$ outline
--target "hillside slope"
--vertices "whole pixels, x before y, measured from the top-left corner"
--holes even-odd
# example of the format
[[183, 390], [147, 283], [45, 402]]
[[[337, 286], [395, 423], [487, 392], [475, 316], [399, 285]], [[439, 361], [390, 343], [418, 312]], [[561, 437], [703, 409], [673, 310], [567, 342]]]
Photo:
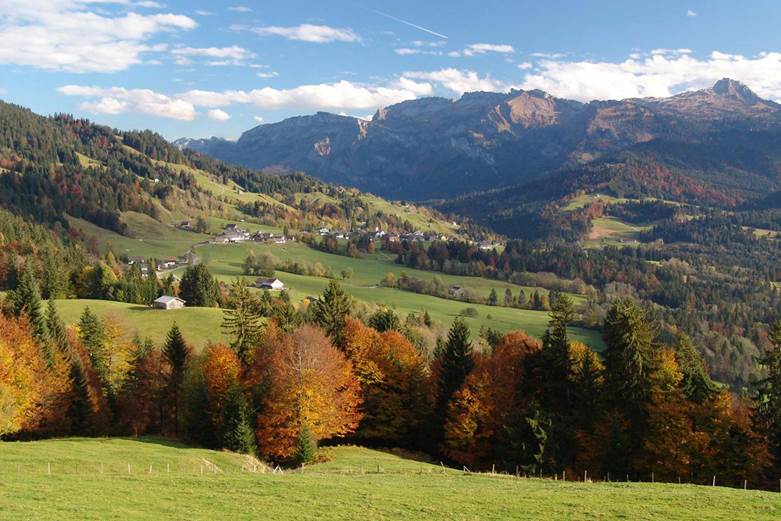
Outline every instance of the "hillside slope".
[[[256, 519], [263, 516], [278, 519], [522, 519], [644, 519], [711, 520], [722, 519], [758, 521], [776, 519], [781, 508], [781, 495], [774, 493], [676, 484], [567, 482], [482, 474], [469, 474], [403, 458], [394, 454], [353, 447], [326, 448], [330, 462], [274, 475], [256, 462], [234, 454], [187, 447], [156, 438], [122, 439], [74, 439], [21, 443], [0, 443], [0, 489], [0, 509], [3, 519], [151, 519]], [[642, 515], [638, 518], [638, 505], [642, 505]]]

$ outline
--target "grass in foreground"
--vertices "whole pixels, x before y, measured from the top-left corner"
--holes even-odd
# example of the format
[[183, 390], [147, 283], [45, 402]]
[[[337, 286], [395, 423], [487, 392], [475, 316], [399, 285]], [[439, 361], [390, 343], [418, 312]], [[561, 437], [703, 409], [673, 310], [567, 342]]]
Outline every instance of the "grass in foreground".
[[[781, 494], [714, 487], [635, 483], [579, 483], [485, 475], [467, 474], [383, 452], [354, 447], [338, 447], [325, 450], [331, 461], [282, 474], [248, 472], [244, 456], [185, 447], [155, 438], [136, 439], [69, 439], [19, 443], [0, 443], [0, 517], [5, 520], [30, 519], [90, 520], [95, 519], [186, 519], [190, 520], [239, 519], [520, 519], [575, 520], [608, 519], [661, 520], [772, 520], [781, 516]], [[211, 464], [216, 464], [220, 469], [213, 473]]]

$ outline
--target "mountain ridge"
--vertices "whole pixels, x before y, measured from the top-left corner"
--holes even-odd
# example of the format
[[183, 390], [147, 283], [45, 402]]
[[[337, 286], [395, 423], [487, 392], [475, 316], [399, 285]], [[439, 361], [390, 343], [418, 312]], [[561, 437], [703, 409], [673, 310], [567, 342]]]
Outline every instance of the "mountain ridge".
[[456, 197], [471, 192], [507, 187], [534, 181], [560, 169], [587, 164], [619, 150], [656, 140], [686, 143], [708, 142], [711, 134], [726, 129], [744, 131], [781, 130], [781, 105], [761, 98], [740, 82], [724, 78], [709, 88], [681, 93], [665, 98], [633, 98], [621, 100], [596, 100], [586, 103], [556, 97], [539, 90], [512, 90], [506, 93], [470, 92], [455, 100], [433, 97], [407, 101], [379, 109], [369, 121], [321, 112], [254, 127], [244, 133], [235, 143], [217, 139], [189, 141], [181, 139], [173, 143], [251, 168], [273, 167], [304, 172], [327, 181], [367, 190], [389, 198], [419, 200]]

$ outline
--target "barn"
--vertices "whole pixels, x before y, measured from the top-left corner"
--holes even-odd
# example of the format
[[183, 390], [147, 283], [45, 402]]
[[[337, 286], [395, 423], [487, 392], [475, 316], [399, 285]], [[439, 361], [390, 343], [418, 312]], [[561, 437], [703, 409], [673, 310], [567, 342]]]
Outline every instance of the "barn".
[[164, 295], [154, 301], [154, 307], [158, 309], [164, 309], [166, 310], [183, 308], [185, 304], [185, 301], [177, 297]]
[[277, 278], [258, 278], [256, 281], [256, 285], [258, 288], [278, 291], [284, 289], [284, 283]]

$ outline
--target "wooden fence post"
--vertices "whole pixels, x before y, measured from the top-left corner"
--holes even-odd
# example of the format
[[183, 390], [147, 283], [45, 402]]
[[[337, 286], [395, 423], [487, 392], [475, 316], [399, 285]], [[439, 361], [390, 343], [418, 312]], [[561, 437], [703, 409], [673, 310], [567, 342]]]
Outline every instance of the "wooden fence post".
[[584, 470], [584, 482], [586, 482], [588, 478], [588, 471], [586, 470]]
[[566, 470], [564, 470], [562, 474], [562, 480], [565, 481], [566, 481]]
[[47, 471], [48, 475], [51, 475], [51, 464], [49, 461], [47, 464]]

